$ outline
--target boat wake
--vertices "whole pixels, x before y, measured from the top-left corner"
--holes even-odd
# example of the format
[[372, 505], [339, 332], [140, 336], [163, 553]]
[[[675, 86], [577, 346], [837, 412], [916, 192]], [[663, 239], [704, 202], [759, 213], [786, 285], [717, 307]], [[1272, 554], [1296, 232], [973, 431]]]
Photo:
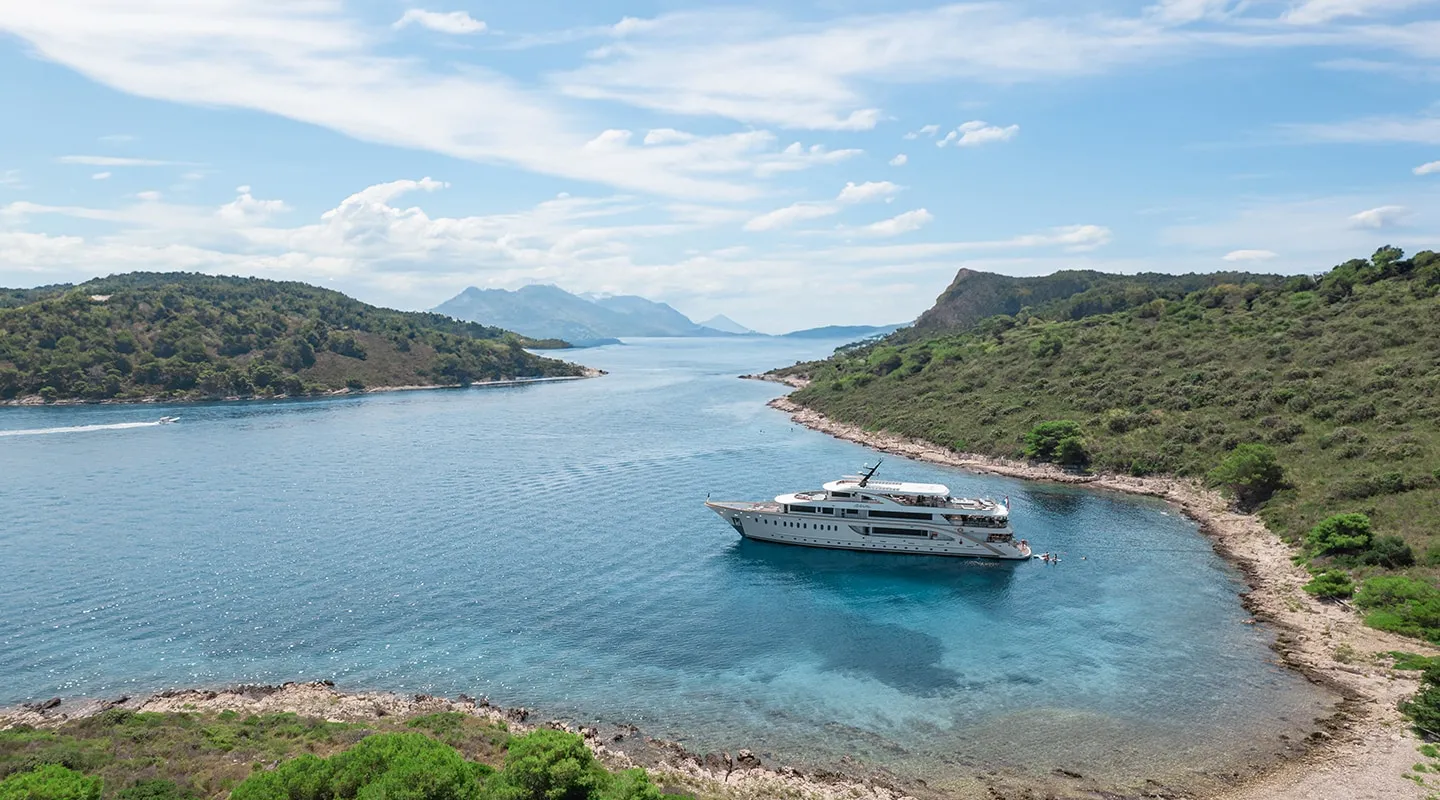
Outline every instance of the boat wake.
[[111, 430], [119, 430], [150, 427], [156, 427], [162, 424], [159, 420], [149, 422], [141, 422], [106, 424], [19, 430], [0, 431], [0, 437], [13, 436], [58, 434]]

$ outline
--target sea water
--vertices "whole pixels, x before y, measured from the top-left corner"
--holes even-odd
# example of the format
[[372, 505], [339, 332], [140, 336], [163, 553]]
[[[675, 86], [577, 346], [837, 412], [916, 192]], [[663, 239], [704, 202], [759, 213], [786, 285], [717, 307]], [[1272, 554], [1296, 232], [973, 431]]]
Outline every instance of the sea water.
[[[1269, 751], [1323, 710], [1323, 697], [1272, 660], [1272, 631], [1248, 621], [1237, 596], [1245, 587], [1188, 519], [1160, 501], [989, 476], [886, 457], [881, 478], [947, 483], [955, 494], [1011, 498], [1014, 527], [1037, 550], [1065, 554], [1057, 565], [829, 551], [745, 541], [701, 503], [715, 499], [762, 499], [819, 485], [875, 461], [876, 453], [796, 426], [764, 403], [785, 389], [735, 376], [826, 354], [838, 343], [741, 340], [644, 340], [561, 355], [611, 372], [600, 379], [505, 388], [401, 392], [314, 400], [0, 409], [0, 705], [53, 696], [115, 696], [179, 686], [331, 679], [344, 689], [479, 695], [580, 722], [627, 723], [701, 751], [749, 747], [781, 763], [836, 764], [841, 757], [937, 781], [987, 768], [1046, 771], [1056, 766], [1126, 780], [1213, 769]], [[174, 413], [177, 425], [143, 425]]]

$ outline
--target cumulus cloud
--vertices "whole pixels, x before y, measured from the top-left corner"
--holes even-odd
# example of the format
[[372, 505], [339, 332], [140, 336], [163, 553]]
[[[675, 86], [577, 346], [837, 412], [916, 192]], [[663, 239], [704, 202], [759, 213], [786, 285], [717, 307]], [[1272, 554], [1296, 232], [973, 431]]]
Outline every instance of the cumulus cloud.
[[898, 154], [888, 162], [892, 166], [898, 167], [903, 166], [908, 162], [908, 155], [901, 153], [903, 154]]
[[848, 182], [838, 195], [837, 201], [841, 203], [860, 203], [880, 199], [891, 199], [902, 190], [901, 186], [888, 181], [858, 183]]
[[980, 120], [972, 120], [964, 123], [948, 133], [944, 138], [937, 142], [937, 146], [944, 147], [953, 144], [958, 147], [977, 146], [993, 142], [1003, 142], [1014, 138], [1019, 133], [1019, 124], [1014, 124], [1004, 127], [994, 126]]
[[689, 142], [697, 138], [694, 134], [669, 128], [650, 129], [644, 138], [643, 143], [647, 145], [660, 145]]
[[1386, 205], [1359, 212], [1349, 217], [1351, 227], [1367, 229], [1379, 229], [1393, 227], [1401, 223], [1408, 213], [1408, 209], [1402, 206], [1394, 205]]
[[1229, 252], [1222, 256], [1223, 260], [1231, 262], [1241, 262], [1264, 261], [1276, 258], [1278, 254], [1272, 251], [1261, 249], [1242, 249]]
[[857, 229], [858, 233], [869, 236], [886, 237], [916, 231], [935, 219], [925, 208], [905, 212], [888, 219], [867, 225]]
[[1412, 170], [1413, 174], [1418, 175], [1440, 174], [1440, 161], [1433, 161], [1417, 166]]
[[937, 124], [928, 124], [923, 126], [916, 131], [906, 133], [903, 138], [909, 140], [913, 140], [922, 136], [931, 137], [937, 136], [941, 126]]
[[139, 200], [146, 202], [157, 202], [162, 199], [162, 193], [158, 191], [150, 190], [137, 193], [136, 196]]
[[798, 222], [826, 217], [838, 213], [839, 209], [833, 205], [816, 203], [796, 203], [752, 218], [743, 225], [745, 230], [755, 232], [768, 231], [790, 226]]
[[240, 194], [235, 200], [222, 206], [217, 210], [216, 215], [225, 222], [234, 225], [256, 224], [265, 222], [275, 215], [290, 210], [287, 204], [280, 200], [263, 200], [254, 198], [248, 185], [236, 189]]
[[401, 29], [414, 24], [438, 32], [457, 35], [474, 34], [484, 32], [487, 28], [486, 23], [472, 18], [468, 13], [463, 11], [447, 12], [435, 12], [413, 8], [406, 11], [391, 27]]
[[91, 174], [92, 180], [105, 180], [109, 179], [112, 175], [112, 173], [108, 171], [102, 171]]
[[604, 131], [585, 145], [586, 150], [613, 150], [623, 148], [628, 144], [633, 135], [631, 131], [620, 129], [610, 129]]

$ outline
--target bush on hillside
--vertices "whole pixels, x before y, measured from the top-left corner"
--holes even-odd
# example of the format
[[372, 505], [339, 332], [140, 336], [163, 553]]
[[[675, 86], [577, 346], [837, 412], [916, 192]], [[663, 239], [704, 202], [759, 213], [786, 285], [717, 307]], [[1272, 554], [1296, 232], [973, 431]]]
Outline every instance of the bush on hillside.
[[1250, 443], [1236, 445], [1228, 456], [1209, 475], [1211, 483], [1224, 487], [1234, 498], [1241, 508], [1254, 508], [1267, 500], [1285, 484], [1285, 474], [1272, 448], [1263, 444]]
[[1401, 576], [1382, 576], [1366, 579], [1355, 596], [1355, 604], [1368, 611], [1365, 622], [1372, 627], [1440, 643], [1440, 590], [1427, 581]]
[[492, 795], [498, 800], [587, 800], [604, 788], [609, 777], [579, 736], [556, 730], [540, 729], [511, 742], [504, 768], [492, 782]]
[[1440, 665], [1429, 665], [1422, 674], [1420, 691], [1410, 699], [1400, 703], [1399, 709], [1411, 719], [1414, 729], [1427, 740], [1440, 739]]
[[1359, 555], [1360, 563], [1369, 566], [1377, 566], [1389, 569], [1397, 569], [1412, 566], [1417, 562], [1413, 550], [1404, 540], [1397, 536], [1387, 536], [1374, 539], [1366, 550]]
[[103, 780], [97, 777], [89, 777], [57, 764], [47, 764], [30, 771], [14, 774], [0, 782], [0, 800], [99, 800]]
[[368, 737], [349, 749], [328, 759], [322, 759], [307, 754], [283, 763], [273, 771], [258, 773], [239, 784], [231, 794], [231, 800], [348, 800], [359, 797], [393, 800], [480, 800], [482, 765], [465, 761], [455, 749], [421, 733], [387, 733]]
[[1311, 529], [1306, 538], [1307, 545], [1314, 556], [1361, 552], [1370, 546], [1373, 536], [1369, 517], [1359, 513], [1348, 513], [1334, 515], [1320, 522]]
[[1328, 570], [1317, 575], [1302, 587], [1305, 591], [1320, 598], [1333, 599], [1348, 599], [1353, 595], [1355, 587], [1348, 573], [1342, 570]]
[[1090, 457], [1086, 447], [1082, 429], [1079, 423], [1071, 420], [1056, 420], [1037, 424], [1024, 438], [1024, 455], [1028, 458], [1074, 466], [1083, 466], [1089, 463]]

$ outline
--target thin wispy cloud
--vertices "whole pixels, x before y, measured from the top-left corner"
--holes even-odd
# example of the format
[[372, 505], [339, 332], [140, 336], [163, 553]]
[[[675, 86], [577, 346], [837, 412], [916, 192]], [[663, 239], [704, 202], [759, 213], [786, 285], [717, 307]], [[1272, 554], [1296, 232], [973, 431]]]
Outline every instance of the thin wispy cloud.
[[1231, 262], [1251, 262], [1272, 260], [1278, 257], [1278, 254], [1270, 250], [1258, 249], [1242, 249], [1229, 252], [1222, 256], [1223, 260]]
[[1378, 229], [1394, 227], [1402, 222], [1408, 214], [1408, 209], [1402, 206], [1394, 205], [1386, 205], [1359, 212], [1349, 217], [1349, 221], [1352, 227], [1370, 229]]
[[152, 159], [104, 156], [94, 155], [66, 155], [56, 159], [57, 163], [66, 164], [109, 167], [156, 167], [179, 166], [196, 166], [191, 162]]

